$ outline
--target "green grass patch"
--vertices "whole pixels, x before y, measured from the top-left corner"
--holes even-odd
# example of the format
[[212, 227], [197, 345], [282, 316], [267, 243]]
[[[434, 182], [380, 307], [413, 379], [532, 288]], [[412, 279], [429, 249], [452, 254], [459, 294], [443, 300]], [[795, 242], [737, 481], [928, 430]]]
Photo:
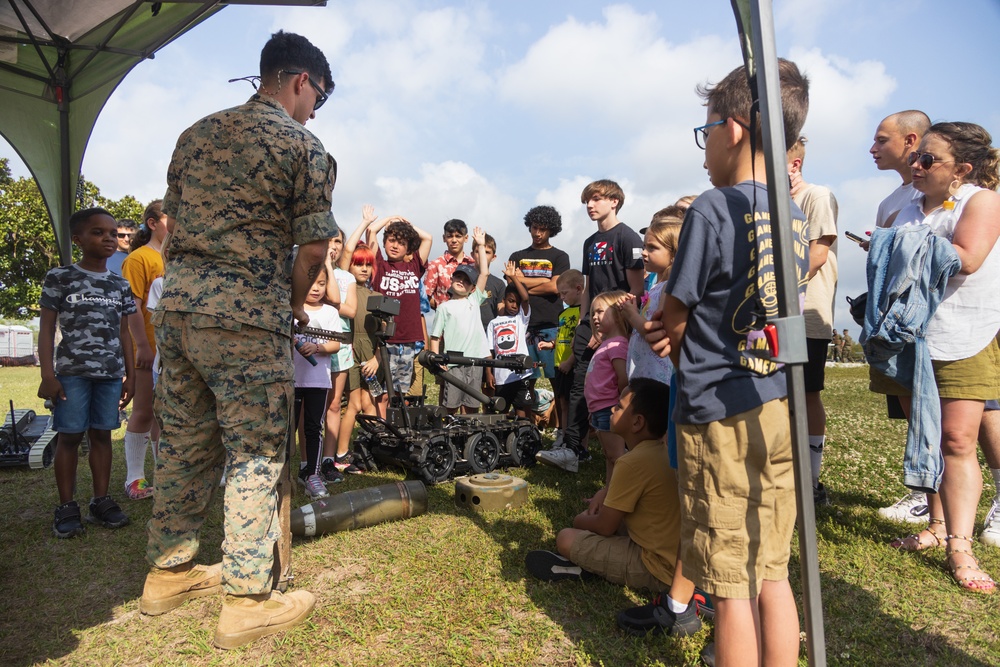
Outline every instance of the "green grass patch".
[[[317, 609], [307, 624], [235, 651], [222, 652], [210, 646], [221, 601], [215, 597], [192, 601], [174, 612], [156, 618], [139, 615], [138, 604], [146, 571], [144, 526], [152, 503], [120, 499], [125, 470], [121, 430], [115, 434], [116, 456], [112, 487], [133, 524], [116, 532], [90, 526], [84, 538], [64, 541], [53, 538], [49, 527], [57, 497], [52, 470], [0, 469], [0, 571], [5, 587], [0, 613], [0, 665], [302, 665], [516, 665], [694, 665], [711, 635], [710, 625], [691, 638], [631, 637], [615, 630], [616, 610], [647, 600], [643, 594], [601, 582], [549, 584], [526, 578], [522, 559], [531, 548], [554, 548], [554, 538], [601, 483], [604, 463], [596, 457], [575, 475], [543, 467], [511, 471], [529, 482], [529, 504], [516, 510], [478, 515], [456, 507], [450, 483], [429, 488], [429, 513], [407, 521], [294, 542], [295, 585], [318, 595]], [[875, 511], [903, 494], [900, 478], [905, 423], [887, 421], [883, 399], [868, 393], [866, 368], [829, 368], [825, 400], [829, 417], [823, 477], [833, 504], [818, 511], [817, 528], [828, 658], [830, 665], [1000, 665], [999, 595], [991, 598], [962, 592], [946, 572], [943, 549], [916, 554], [898, 554], [886, 543], [912, 528], [882, 521]], [[37, 369], [0, 369], [0, 400], [40, 411]], [[203, 530], [200, 563], [221, 559], [221, 493]], [[331, 490], [340, 492], [404, 479], [400, 470], [347, 478]], [[1000, 576], [1000, 549], [976, 546], [984, 570]], [[79, 500], [89, 498], [90, 471], [83, 463], [78, 474]], [[792, 584], [799, 596], [797, 541], [793, 543]], [[989, 502], [985, 494], [979, 519]]]

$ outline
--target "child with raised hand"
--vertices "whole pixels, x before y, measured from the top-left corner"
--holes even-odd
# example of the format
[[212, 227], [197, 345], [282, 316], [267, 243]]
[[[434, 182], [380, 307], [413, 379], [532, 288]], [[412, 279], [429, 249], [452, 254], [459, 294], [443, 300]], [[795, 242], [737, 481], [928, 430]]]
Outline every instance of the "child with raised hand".
[[[326, 497], [328, 493], [320, 473], [320, 457], [323, 432], [323, 420], [327, 405], [327, 394], [331, 387], [331, 355], [339, 351], [341, 343], [295, 334], [295, 344], [297, 352], [294, 356], [295, 386], [294, 410], [296, 429], [301, 419], [304, 426], [305, 460], [301, 461], [298, 480], [311, 500]], [[324, 267], [320, 272], [305, 298], [304, 309], [309, 317], [309, 326], [335, 332], [340, 332], [340, 318], [335, 308], [323, 302], [327, 292], [328, 273]]]
[[[456, 268], [452, 278], [452, 296], [450, 300], [440, 303], [432, 327], [429, 351], [439, 353], [442, 339], [446, 339], [447, 351], [454, 351], [469, 357], [485, 357], [489, 354], [487, 342], [480, 315], [480, 306], [486, 299], [485, 287], [488, 275], [488, 263], [484, 230], [476, 226], [474, 233], [477, 249], [478, 271], [469, 265], [461, 265]], [[452, 415], [461, 408], [466, 413], [476, 413], [480, 406], [476, 399], [449, 385], [445, 385], [441, 402]], [[470, 386], [481, 387], [483, 375], [481, 367], [459, 367], [451, 369], [451, 373]]]
[[[131, 251], [121, 264], [121, 274], [130, 284], [141, 319], [136, 317], [130, 333], [136, 344], [136, 392], [124, 439], [126, 465], [125, 494], [132, 501], [153, 496], [153, 487], [147, 482], [144, 470], [147, 443], [151, 444], [155, 456], [160, 430], [153, 413], [153, 372], [151, 367], [156, 350], [149, 300], [153, 281], [164, 276], [164, 265], [161, 253], [167, 233], [167, 217], [162, 212], [162, 200], [156, 199], [146, 207], [141, 225], [131, 239]], [[148, 364], [144, 358], [149, 354]]]
[[[39, 350], [41, 381], [37, 395], [53, 403], [53, 428], [57, 433], [54, 468], [60, 503], [54, 511], [53, 534], [59, 538], [70, 538], [84, 533], [79, 505], [73, 498], [78, 460], [78, 447], [85, 433], [89, 434], [90, 450], [89, 459], [93, 480], [93, 492], [87, 520], [111, 529], [128, 525], [129, 519], [108, 493], [112, 463], [111, 431], [120, 427], [119, 410], [132, 400], [135, 382], [131, 339], [126, 318], [138, 312], [127, 280], [106, 270], [106, 261], [117, 250], [117, 223], [110, 213], [100, 208], [79, 210], [70, 217], [69, 227], [73, 242], [81, 249], [82, 257], [78, 263], [52, 269], [45, 275], [41, 299]], [[62, 340], [56, 348], [54, 340], [57, 323], [62, 333]]]
[[616, 290], [598, 294], [593, 300], [590, 307], [594, 333], [601, 341], [588, 366], [585, 384], [585, 397], [590, 415], [590, 424], [597, 433], [606, 460], [606, 481], [610, 480], [615, 461], [626, 451], [625, 441], [610, 430], [611, 409], [618, 403], [620, 395], [627, 387], [626, 361], [628, 352], [628, 337], [632, 330], [619, 309], [614, 306], [628, 296], [625, 292]]
[[377, 330], [377, 324], [368, 312], [368, 299], [374, 292], [368, 285], [374, 269], [375, 253], [364, 243], [358, 243], [361, 237], [375, 220], [374, 209], [368, 204], [363, 210], [362, 224], [348, 238], [339, 261], [341, 268], [348, 269], [355, 279], [357, 302], [356, 312], [352, 322], [354, 363], [348, 371], [347, 387], [349, 392], [348, 405], [341, 419], [335, 465], [341, 473], [356, 474], [363, 472], [353, 461], [349, 447], [356, 417], [359, 412], [367, 415], [386, 414], [380, 408], [385, 402], [386, 369], [381, 367], [373, 339], [369, 333]]
[[[500, 313], [487, 325], [487, 336], [491, 354], [495, 359], [513, 355], [528, 355], [528, 347], [526, 338], [531, 312], [528, 294], [516, 265], [513, 261], [507, 261], [503, 273], [511, 282], [505, 289]], [[526, 417], [536, 401], [530, 382], [533, 370], [515, 371], [500, 368], [494, 369], [486, 368], [487, 387], [495, 387], [495, 395], [504, 398], [508, 406], [513, 406], [518, 417]]]
[[[352, 343], [341, 342], [338, 353], [331, 355], [331, 389], [328, 393], [326, 418], [324, 424], [323, 457], [320, 467], [320, 475], [326, 483], [337, 483], [343, 481], [343, 475], [336, 465], [336, 459], [341, 422], [341, 406], [348, 379], [348, 371], [354, 364]], [[326, 302], [338, 310], [341, 332], [350, 332], [357, 307], [357, 287], [355, 277], [348, 271], [342, 269], [337, 266], [344, 249], [344, 230], [338, 230], [338, 234], [331, 239], [325, 267], [328, 276], [333, 276], [333, 280], [328, 278]]]

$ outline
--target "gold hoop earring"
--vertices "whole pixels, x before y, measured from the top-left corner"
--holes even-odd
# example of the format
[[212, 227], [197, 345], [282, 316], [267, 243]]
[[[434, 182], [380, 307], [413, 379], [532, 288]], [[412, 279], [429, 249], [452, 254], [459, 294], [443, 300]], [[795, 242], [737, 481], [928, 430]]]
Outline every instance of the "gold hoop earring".
[[962, 181], [956, 178], [950, 183], [948, 191], [950, 196], [954, 196], [961, 187], [963, 185]]

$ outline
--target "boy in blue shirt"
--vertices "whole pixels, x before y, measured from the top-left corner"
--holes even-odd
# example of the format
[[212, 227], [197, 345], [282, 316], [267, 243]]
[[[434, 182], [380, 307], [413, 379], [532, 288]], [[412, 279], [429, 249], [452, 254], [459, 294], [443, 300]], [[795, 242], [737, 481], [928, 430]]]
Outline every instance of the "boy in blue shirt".
[[[758, 319], [764, 305], [770, 318], [776, 315], [776, 303], [761, 298], [774, 293], [776, 279], [771, 247], [771, 230], [762, 141], [757, 136], [755, 152], [751, 147], [751, 95], [744, 68], [738, 67], [716, 85], [699, 89], [707, 108], [707, 124], [694, 131], [714, 188], [698, 197], [687, 212], [674, 265], [666, 287], [662, 320], [670, 342], [670, 354], [678, 373], [677, 403], [673, 417], [678, 426], [679, 478], [682, 509], [681, 553], [685, 575], [714, 598], [716, 611], [715, 664], [797, 665], [799, 642], [798, 617], [787, 570], [796, 509], [785, 370], [775, 362], [749, 354], [761, 332]], [[808, 109], [808, 81], [792, 62], [781, 60], [779, 66], [786, 145], [791, 145], [798, 137]], [[808, 268], [805, 219], [800, 210], [791, 203], [799, 293], [805, 292]]]
[[[130, 402], [134, 389], [132, 344], [126, 319], [137, 312], [129, 281], [107, 270], [107, 261], [117, 250], [117, 222], [105, 209], [91, 208], [78, 211], [70, 217], [69, 226], [73, 242], [81, 249], [82, 257], [78, 264], [51, 269], [45, 276], [41, 299], [39, 355], [42, 376], [37, 396], [53, 403], [53, 429], [58, 433], [54, 463], [55, 474], [60, 500], [54, 514], [53, 533], [57, 538], [72, 538], [84, 532], [79, 505], [73, 498], [78, 460], [78, 448], [85, 433], [89, 433], [90, 450], [89, 461], [92, 473], [94, 494], [89, 507], [88, 521], [113, 529], [128, 525], [129, 519], [108, 493], [112, 462], [111, 431], [120, 427], [119, 410]], [[56, 349], [54, 341], [57, 322], [62, 333], [62, 339]]]

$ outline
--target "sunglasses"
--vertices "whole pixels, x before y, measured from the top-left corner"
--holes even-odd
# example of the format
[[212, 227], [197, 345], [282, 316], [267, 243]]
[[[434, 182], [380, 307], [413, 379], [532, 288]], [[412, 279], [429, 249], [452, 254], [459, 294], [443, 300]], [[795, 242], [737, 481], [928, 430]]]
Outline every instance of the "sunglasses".
[[117, 238], [122, 239], [130, 238], [135, 234], [131, 233], [117, 233]]
[[[314, 104], [314, 111], [319, 110], [328, 99], [327, 93], [317, 84], [313, 80], [310, 75], [306, 73], [309, 82], [317, 94], [317, 98]], [[283, 72], [295, 76], [303, 74], [303, 71], [283, 70]], [[331, 84], [331, 92], [335, 84]]]
[[930, 170], [935, 163], [939, 163], [943, 164], [953, 162], [953, 160], [942, 160], [928, 153], [915, 152], [911, 152], [908, 157], [907, 161], [908, 165], [912, 166], [918, 163], [922, 170], [926, 171]]

